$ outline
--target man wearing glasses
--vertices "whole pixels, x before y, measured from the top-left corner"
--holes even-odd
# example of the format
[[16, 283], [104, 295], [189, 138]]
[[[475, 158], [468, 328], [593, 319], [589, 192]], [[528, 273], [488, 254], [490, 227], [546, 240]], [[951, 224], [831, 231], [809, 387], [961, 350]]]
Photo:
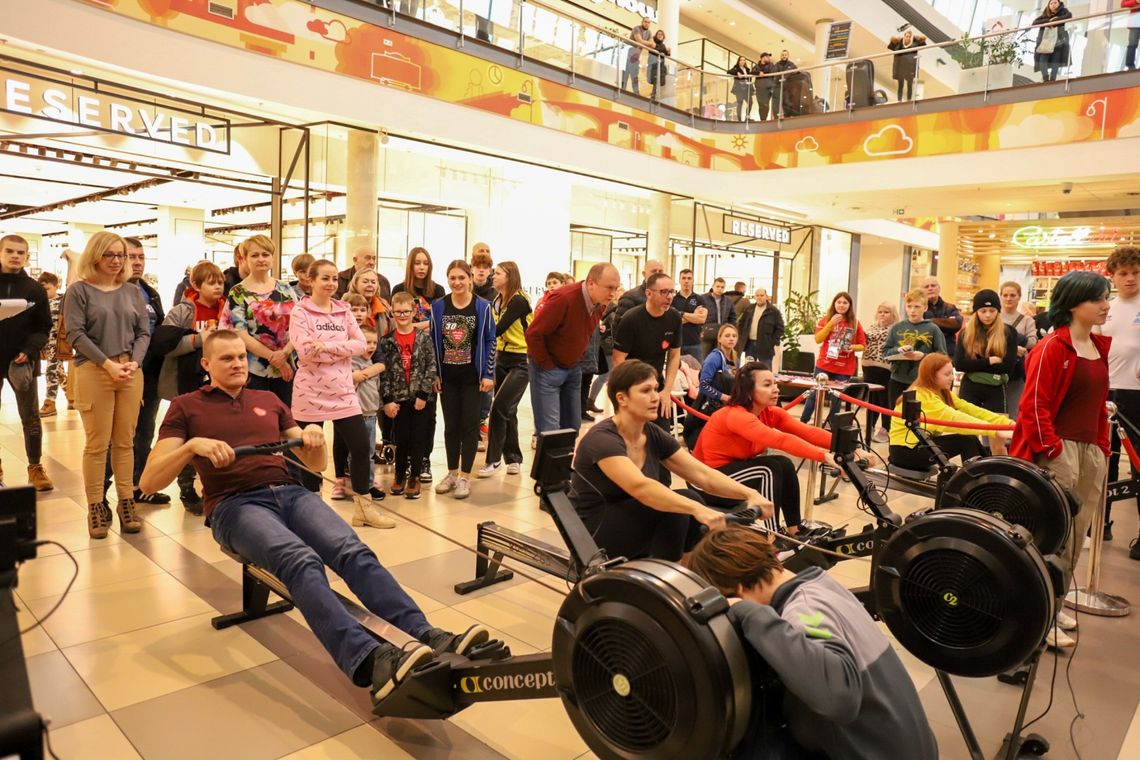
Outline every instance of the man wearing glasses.
[[614, 340], [613, 367], [617, 367], [627, 359], [638, 359], [657, 369], [660, 378], [664, 367], [663, 383], [658, 387], [662, 390], [659, 409], [658, 424], [668, 429], [672, 415], [672, 402], [671, 393], [680, 364], [680, 345], [682, 316], [672, 305], [676, 290], [672, 279], [666, 273], [658, 272], [647, 278], [645, 289], [646, 300], [644, 305], [635, 307], [625, 314], [618, 325]]

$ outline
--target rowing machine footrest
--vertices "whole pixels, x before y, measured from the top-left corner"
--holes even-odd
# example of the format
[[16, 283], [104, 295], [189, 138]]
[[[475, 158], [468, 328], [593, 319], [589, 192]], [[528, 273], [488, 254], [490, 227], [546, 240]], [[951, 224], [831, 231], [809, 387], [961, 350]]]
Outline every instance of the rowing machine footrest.
[[378, 717], [392, 717], [422, 719], [446, 719], [458, 712], [459, 708], [453, 695], [452, 676], [452, 666], [447, 655], [413, 670], [387, 697], [373, 707], [372, 713]]
[[485, 643], [469, 650], [466, 655], [467, 659], [474, 661], [481, 661], [488, 660], [493, 662], [503, 660], [509, 658], [511, 654], [510, 648], [503, 641], [496, 639], [491, 639]]
[[935, 477], [938, 473], [938, 469], [934, 466], [925, 470], [919, 470], [904, 468], [892, 464], [888, 464], [887, 470], [890, 475], [917, 481], [929, 480]]

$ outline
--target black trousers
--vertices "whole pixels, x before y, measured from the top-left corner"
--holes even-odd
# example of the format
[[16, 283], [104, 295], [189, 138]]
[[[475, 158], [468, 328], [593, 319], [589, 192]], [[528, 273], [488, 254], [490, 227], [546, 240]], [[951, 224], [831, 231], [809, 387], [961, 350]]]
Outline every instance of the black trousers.
[[274, 393], [287, 407], [291, 408], [292, 390], [292, 381], [286, 381], [280, 378], [268, 378], [250, 374], [248, 377], [246, 387], [257, 390], [265, 390]]
[[[889, 403], [890, 370], [886, 368], [864, 365], [862, 369], [864, 378], [868, 384], [882, 385], [884, 390], [871, 392], [868, 399], [871, 404], [887, 408], [893, 408], [893, 404]], [[874, 433], [881, 413], [867, 409], [867, 429]], [[883, 415], [882, 426], [889, 429], [890, 425], [890, 418]]]
[[[801, 493], [795, 466], [788, 457], [781, 455], [762, 455], [743, 460], [734, 461], [716, 468], [734, 480], [754, 489], [771, 500], [779, 510], [786, 526], [798, 526], [801, 521]], [[709, 506], [716, 508], [737, 507], [737, 502], [701, 492], [702, 497]]]
[[[30, 387], [23, 391], [17, 391], [13, 388], [16, 399], [18, 412], [22, 427], [26, 454], [30, 465], [41, 464], [42, 448], [42, 427], [39, 413], [38, 390], [38, 377], [34, 377]], [[0, 377], [0, 390], [2, 390], [3, 383], [7, 378], [7, 367], [3, 367], [5, 374]]]
[[964, 400], [993, 412], [1005, 415], [1006, 405], [1005, 385], [992, 386], [974, 382], [968, 378], [963, 378], [960, 387], [959, 397]]
[[490, 463], [496, 463], [502, 458], [508, 463], [522, 463], [523, 457], [519, 442], [517, 413], [521, 398], [529, 383], [529, 374], [525, 356], [520, 354], [521, 361], [510, 358], [510, 354], [500, 353], [496, 366], [496, 381], [495, 392], [490, 414], [486, 461]]
[[[1140, 429], [1140, 390], [1120, 389], [1110, 391], [1109, 398], [1117, 404], [1118, 415], [1125, 418], [1136, 427]], [[1109, 460], [1108, 467], [1108, 479], [1110, 483], [1119, 480], [1120, 474], [1120, 463], [1122, 446], [1117, 426], [1112, 426], [1111, 453]], [[1135, 448], [1140, 449], [1140, 441], [1137, 436], [1131, 435], [1130, 440]], [[1133, 480], [1140, 481], [1140, 472], [1131, 467]], [[1112, 505], [1110, 502], [1106, 506], [1105, 518], [1108, 522]], [[1140, 498], [1137, 498], [1137, 507], [1140, 512]]]
[[417, 481], [422, 471], [423, 462], [427, 452], [427, 439], [431, 428], [427, 421], [435, 418], [435, 402], [433, 398], [422, 410], [416, 410], [414, 400], [399, 402], [399, 410], [392, 426], [392, 433], [396, 448], [395, 457], [395, 482], [403, 485], [405, 473], [410, 477], [409, 483]]
[[[369, 494], [372, 483], [372, 448], [363, 416], [360, 414], [332, 421], [334, 432], [344, 443], [347, 453], [351, 455], [349, 464], [351, 485], [354, 493], [364, 495]], [[302, 484], [312, 492], [319, 492], [322, 480], [313, 474], [302, 471], [300, 477]], [[308, 425], [314, 424], [323, 428], [323, 421], [304, 421], [296, 420], [297, 424], [303, 428]], [[334, 460], [334, 471], [341, 472]]]
[[886, 407], [894, 409], [904, 391], [909, 387], [910, 383], [901, 382], [890, 378], [888, 386]]
[[[605, 550], [610, 558], [623, 556], [629, 559], [642, 558], [655, 558], [677, 561], [696, 544], [702, 535], [701, 524], [688, 515], [659, 511], [643, 505], [632, 498], [612, 503], [588, 518], [583, 517], [583, 522], [601, 549]], [[695, 501], [704, 503], [698, 491], [683, 488], [675, 492]]]
[[440, 403], [444, 419], [444, 438], [448, 471], [459, 470], [464, 473], [470, 473], [473, 468], [479, 440], [479, 428], [482, 397], [478, 383], [462, 381], [443, 382], [440, 395]]
[[[960, 455], [962, 462], [983, 455], [982, 446], [977, 436], [973, 435], [947, 434], [933, 437], [934, 443], [950, 458]], [[889, 462], [897, 467], [916, 470], [925, 470], [935, 465], [935, 459], [929, 450], [920, 446], [910, 447], [891, 444], [889, 448]]]

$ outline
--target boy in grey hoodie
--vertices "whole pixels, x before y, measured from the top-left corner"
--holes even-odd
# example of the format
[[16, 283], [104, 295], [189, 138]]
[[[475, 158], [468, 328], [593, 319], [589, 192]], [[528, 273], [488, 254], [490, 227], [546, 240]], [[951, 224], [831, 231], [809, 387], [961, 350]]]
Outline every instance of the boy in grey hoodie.
[[[753, 648], [775, 672], [785, 688], [783, 714], [791, 738], [805, 751], [796, 757], [825, 757], [831, 760], [881, 760], [885, 758], [937, 760], [937, 745], [912, 681], [895, 651], [858, 600], [850, 592], [816, 566], [795, 575], [781, 565], [770, 543], [761, 534], [737, 525], [708, 533], [691, 552], [686, 565], [730, 599], [729, 617], [739, 630], [745, 643]], [[750, 726], [750, 735], [765, 727]]]
[[[362, 354], [352, 357], [352, 375], [358, 401], [368, 434], [370, 445], [369, 451], [375, 451], [377, 418], [381, 404], [380, 398], [381, 375], [384, 370], [384, 364], [372, 361], [379, 342], [376, 331], [373, 327], [361, 326], [366, 342], [366, 350]], [[375, 481], [372, 487], [374, 491], [382, 488], [379, 482]], [[378, 364], [380, 371], [374, 375], [372, 368]]]

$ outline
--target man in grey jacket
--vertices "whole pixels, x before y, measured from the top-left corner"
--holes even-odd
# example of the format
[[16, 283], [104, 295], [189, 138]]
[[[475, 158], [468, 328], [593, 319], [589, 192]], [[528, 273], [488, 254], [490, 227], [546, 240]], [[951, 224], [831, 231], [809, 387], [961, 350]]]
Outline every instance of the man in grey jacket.
[[772, 546], [761, 534], [736, 525], [708, 533], [693, 550], [686, 561], [689, 568], [707, 580], [733, 603], [727, 614], [740, 631], [746, 644], [752, 647], [775, 672], [786, 689], [783, 711], [791, 738], [806, 751], [834, 760], [880, 760], [887, 758], [938, 760], [937, 745], [912, 680], [896, 653], [859, 601], [846, 589], [816, 566], [795, 575], [780, 564]]

